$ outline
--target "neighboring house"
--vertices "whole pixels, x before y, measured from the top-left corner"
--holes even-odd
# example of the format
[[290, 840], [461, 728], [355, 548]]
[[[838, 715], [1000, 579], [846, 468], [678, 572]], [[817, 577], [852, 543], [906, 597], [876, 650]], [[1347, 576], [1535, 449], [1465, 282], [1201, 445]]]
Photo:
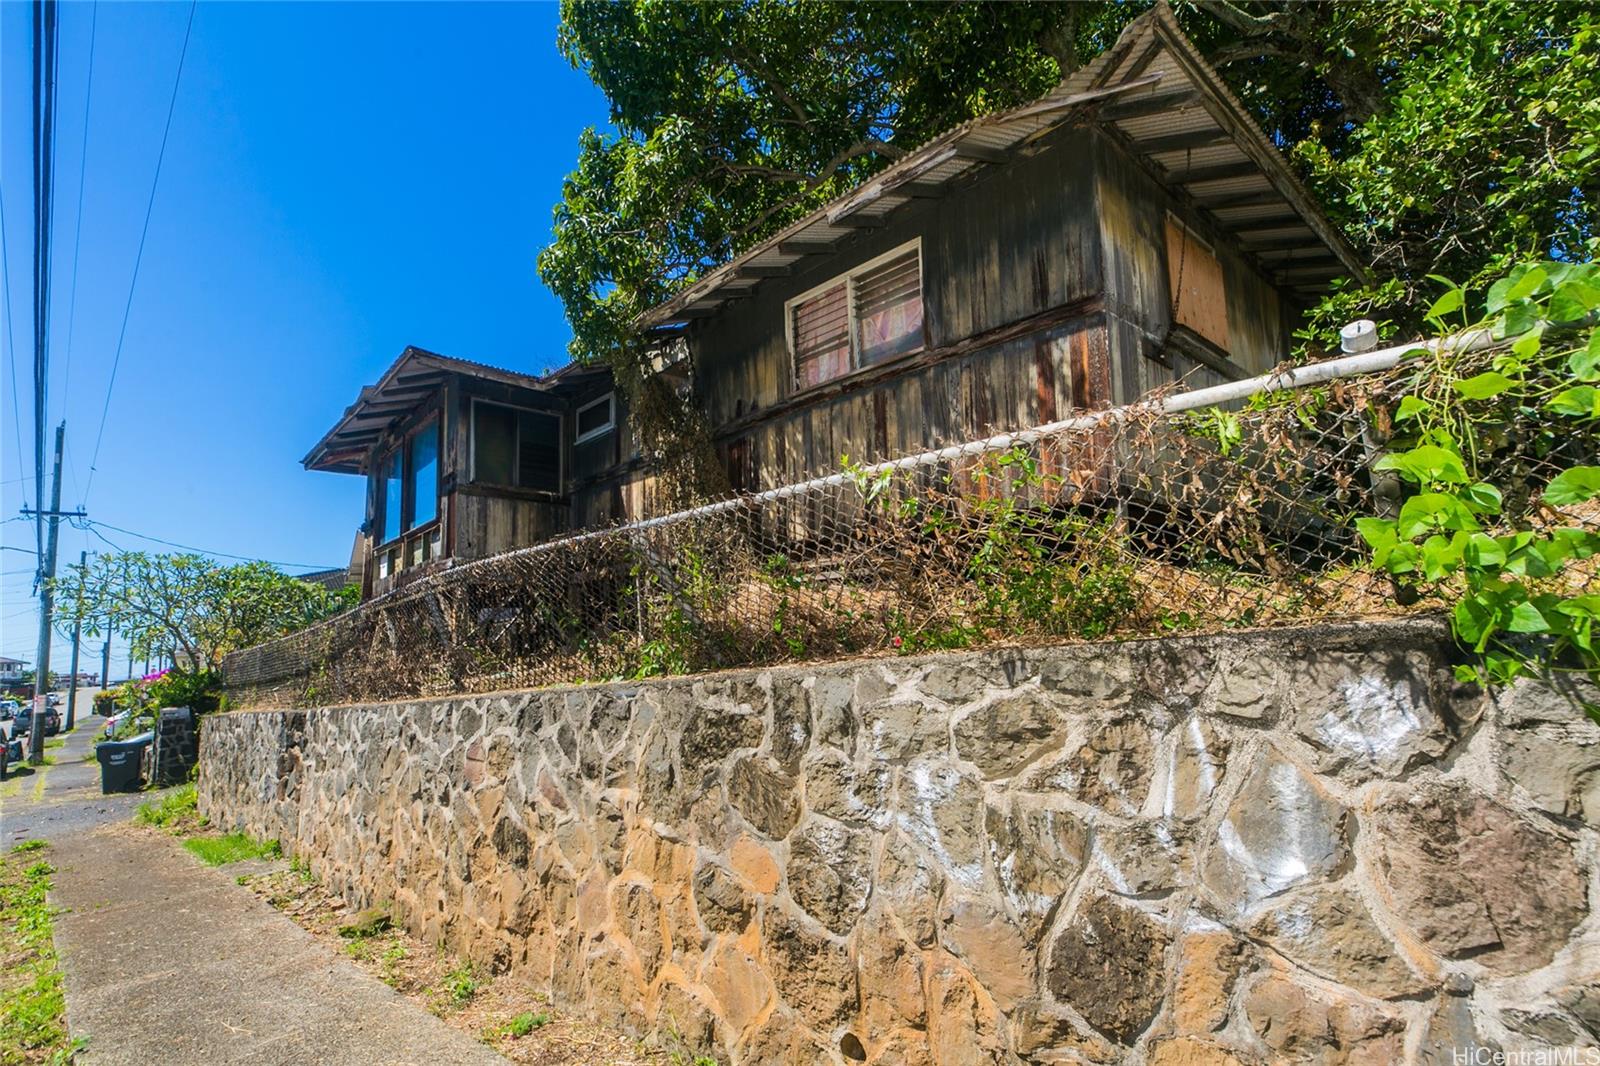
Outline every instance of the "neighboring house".
[[838, 467], [841, 456], [869, 460], [1020, 428], [1129, 401], [1179, 378], [1196, 387], [1264, 372], [1287, 355], [1300, 312], [1338, 276], [1364, 276], [1361, 264], [1239, 101], [1181, 32], [1164, 4], [1130, 24], [1114, 46], [1038, 102], [966, 123], [919, 147], [867, 182], [697, 281], [635, 323], [649, 334], [687, 344], [696, 390], [735, 489], [765, 488]]
[[352, 583], [360, 584], [361, 575], [352, 573], [349, 568], [331, 568], [303, 574], [293, 575], [297, 581], [319, 585], [336, 593]]
[[[1300, 313], [1338, 276], [1364, 277], [1364, 268], [1242, 105], [1159, 5], [1130, 24], [1113, 47], [1036, 103], [965, 123], [910, 152], [878, 175], [695, 282], [636, 322], [700, 405], [735, 490], [767, 488], [837, 468], [843, 455], [866, 461], [1034, 425], [1126, 402], [1173, 381], [1201, 386], [1264, 372], [1287, 355]], [[366, 520], [350, 565], [368, 598], [440, 565], [491, 555], [575, 530], [641, 516], [649, 487], [608, 370], [572, 365], [539, 378], [408, 348], [303, 460], [309, 469], [363, 474], [368, 480]]]
[[621, 510], [621, 470], [633, 454], [622, 411], [607, 369], [570, 366], [542, 377], [513, 372], [408, 347], [377, 383], [367, 388], [302, 462], [310, 470], [360, 474], [368, 479], [366, 518], [356, 543], [350, 573], [360, 575], [364, 599], [453, 561], [466, 561], [538, 542], [574, 528], [608, 521]]
[[27, 665], [26, 661], [7, 657], [0, 657], [0, 683], [20, 681]]

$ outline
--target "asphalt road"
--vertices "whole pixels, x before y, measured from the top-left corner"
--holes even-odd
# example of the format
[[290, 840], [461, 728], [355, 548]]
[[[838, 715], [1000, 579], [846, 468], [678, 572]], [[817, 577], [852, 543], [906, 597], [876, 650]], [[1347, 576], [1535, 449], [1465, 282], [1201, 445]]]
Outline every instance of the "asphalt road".
[[[7, 848], [24, 839], [38, 838], [54, 840], [109, 822], [127, 818], [140, 803], [152, 798], [150, 793], [101, 795], [99, 785], [99, 765], [92, 760], [93, 746], [101, 737], [106, 719], [85, 711], [92, 707], [93, 690], [79, 690], [77, 728], [50, 738], [45, 752], [53, 764], [37, 767], [11, 765], [9, 778], [0, 784], [0, 847]], [[2, 723], [8, 734], [11, 723]]]

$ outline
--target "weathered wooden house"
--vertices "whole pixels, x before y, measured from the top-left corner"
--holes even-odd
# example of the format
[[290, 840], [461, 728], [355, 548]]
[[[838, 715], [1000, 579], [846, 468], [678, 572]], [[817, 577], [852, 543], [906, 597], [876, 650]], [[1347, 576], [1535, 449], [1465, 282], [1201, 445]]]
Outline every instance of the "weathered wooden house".
[[472, 560], [541, 541], [571, 529], [575, 508], [585, 525], [610, 518], [606, 511], [632, 447], [624, 412], [606, 369], [571, 365], [544, 376], [522, 374], [408, 347], [374, 385], [368, 386], [303, 460], [306, 469], [363, 475], [367, 479], [366, 516], [357, 539], [351, 571], [360, 574], [364, 597], [374, 596], [452, 562]]
[[765, 488], [838, 467], [841, 456], [873, 459], [1032, 425], [1135, 399], [1155, 387], [1181, 379], [1194, 387], [1263, 372], [1284, 357], [1301, 310], [1337, 276], [1362, 274], [1362, 265], [1248, 112], [1178, 28], [1164, 4], [1129, 25], [1114, 46], [1037, 102], [965, 123], [912, 151], [863, 186], [808, 215], [642, 316], [639, 329], [687, 345], [696, 388], [735, 489]]
[[[865, 461], [1033, 425], [1135, 399], [1157, 386], [1180, 381], [1196, 387], [1264, 372], [1283, 357], [1301, 311], [1338, 276], [1362, 276], [1363, 267], [1247, 111], [1159, 5], [1132, 23], [1112, 48], [1035, 103], [964, 123], [911, 152], [864, 185], [806, 216], [640, 317], [638, 329], [677, 354], [674, 370], [692, 384], [734, 488], [753, 491], [836, 469], [843, 455]], [[304, 459], [309, 469], [360, 473], [368, 478], [367, 515], [354, 566], [369, 597], [443, 564], [496, 554], [566, 532], [641, 516], [648, 485], [608, 371], [572, 365], [540, 378], [409, 348]]]

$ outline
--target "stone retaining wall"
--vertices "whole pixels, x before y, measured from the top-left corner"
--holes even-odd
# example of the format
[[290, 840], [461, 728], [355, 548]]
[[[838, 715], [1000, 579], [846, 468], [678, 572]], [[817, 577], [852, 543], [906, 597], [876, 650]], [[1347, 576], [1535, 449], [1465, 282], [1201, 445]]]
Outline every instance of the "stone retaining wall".
[[1451, 1050], [1600, 1044], [1600, 832], [1600, 732], [1560, 695], [1531, 687], [1493, 700], [1453, 681], [1446, 636], [1434, 624], [1393, 623], [863, 661], [669, 680], [404, 703], [223, 715], [205, 723], [201, 807], [214, 821], [276, 838], [358, 906], [386, 902], [411, 930], [488, 966], [517, 968], [559, 1002], [735, 1063], [1091, 1063], [1452, 1062]]

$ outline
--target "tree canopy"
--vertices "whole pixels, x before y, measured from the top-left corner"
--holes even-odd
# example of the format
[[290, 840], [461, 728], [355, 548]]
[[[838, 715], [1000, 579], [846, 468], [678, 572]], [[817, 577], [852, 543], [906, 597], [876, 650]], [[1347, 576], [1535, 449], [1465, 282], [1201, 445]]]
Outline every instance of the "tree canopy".
[[[615, 133], [585, 132], [555, 215], [555, 238], [538, 259], [540, 275], [563, 301], [574, 331], [573, 356], [610, 361], [630, 381], [640, 359], [628, 322], [686, 283], [864, 179], [928, 138], [966, 119], [1036, 98], [1108, 45], [1143, 3], [840, 3], [763, 0], [716, 4], [563, 0], [560, 47], [608, 96]], [[1430, 273], [1472, 282], [1498, 273], [1516, 258], [1587, 257], [1600, 167], [1600, 54], [1595, 35], [1600, 9], [1583, 2], [1396, 0], [1385, 4], [1198, 0], [1177, 6], [1179, 20], [1297, 167], [1375, 270], [1376, 291], [1334, 294], [1314, 321], [1327, 323], [1364, 309], [1412, 324], [1420, 322], [1420, 294]]]
[[85, 632], [92, 637], [114, 632], [128, 640], [136, 653], [164, 652], [173, 656], [180, 670], [199, 672], [214, 670], [228, 652], [266, 641], [304, 627], [352, 605], [354, 589], [335, 592], [323, 586], [294, 579], [264, 561], [226, 565], [198, 555], [124, 552], [94, 557], [86, 566], [73, 565], [56, 583], [57, 594], [77, 613], [80, 588], [82, 596], [81, 615]]

